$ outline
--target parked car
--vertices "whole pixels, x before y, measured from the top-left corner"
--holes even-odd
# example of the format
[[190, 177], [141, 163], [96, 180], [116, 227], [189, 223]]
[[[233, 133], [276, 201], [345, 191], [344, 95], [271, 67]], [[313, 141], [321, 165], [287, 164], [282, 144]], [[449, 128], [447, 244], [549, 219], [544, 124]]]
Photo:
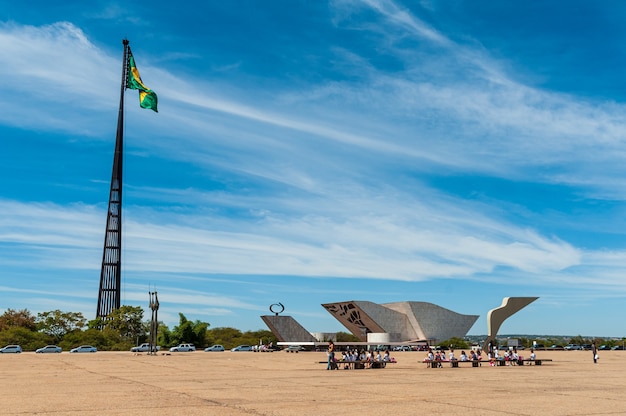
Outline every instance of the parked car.
[[553, 344], [555, 345], [553, 345], [548, 349], [555, 350], [564, 350], [564, 347], [559, 345]]
[[582, 348], [579, 345], [575, 344], [569, 344], [565, 346], [564, 349], [569, 351], [570, 350], [579, 350]]
[[8, 345], [0, 349], [0, 353], [21, 353], [22, 351], [21, 346], [17, 345]]
[[170, 352], [191, 352], [196, 351], [195, 345], [191, 344], [179, 344], [178, 346], [170, 348]]
[[605, 344], [601, 345], [598, 349], [599, 350], [611, 350], [611, 347], [608, 345], [603, 345]]
[[298, 345], [290, 345], [284, 350], [287, 352], [293, 352], [298, 353], [299, 351], [303, 351], [304, 349], [302, 346]]
[[89, 345], [83, 345], [81, 346], [80, 346], [70, 350], [70, 353], [93, 353], [97, 352], [97, 348]]
[[38, 349], [37, 348], [35, 352], [38, 353], [60, 353], [62, 352], [62, 348], [55, 345], [48, 345], [46, 346]]
[[[148, 343], [142, 343], [142, 344], [138, 346], [132, 347], [130, 351], [133, 352], [149, 352], [150, 350], [150, 344]], [[153, 352], [160, 350], [160, 346], [155, 346], [157, 347], [153, 347]]]
[[374, 349], [376, 351], [381, 351], [379, 352], [387, 351], [391, 350], [391, 346], [387, 345], [376, 345]]
[[204, 349], [205, 352], [221, 352], [225, 351], [225, 348], [221, 345], [214, 345]]
[[412, 351], [411, 347], [406, 345], [404, 346], [397, 346], [392, 349], [395, 351]]
[[617, 345], [613, 347], [612, 346], [611, 350], [624, 350], [624, 347], [620, 345]]
[[248, 345], [240, 345], [236, 347], [231, 349], [232, 352], [249, 351], [253, 351], [252, 346]]

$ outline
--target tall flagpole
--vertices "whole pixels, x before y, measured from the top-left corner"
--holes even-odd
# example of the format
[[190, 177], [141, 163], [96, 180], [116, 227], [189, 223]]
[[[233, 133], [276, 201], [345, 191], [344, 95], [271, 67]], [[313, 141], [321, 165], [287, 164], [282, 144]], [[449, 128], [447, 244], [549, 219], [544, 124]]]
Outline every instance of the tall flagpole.
[[122, 180], [124, 109], [124, 95], [127, 84], [128, 58], [128, 39], [123, 39], [123, 56], [122, 75], [116, 139], [109, 198], [100, 280], [96, 318], [104, 319], [114, 310], [120, 308], [121, 286], [121, 256], [122, 234]]

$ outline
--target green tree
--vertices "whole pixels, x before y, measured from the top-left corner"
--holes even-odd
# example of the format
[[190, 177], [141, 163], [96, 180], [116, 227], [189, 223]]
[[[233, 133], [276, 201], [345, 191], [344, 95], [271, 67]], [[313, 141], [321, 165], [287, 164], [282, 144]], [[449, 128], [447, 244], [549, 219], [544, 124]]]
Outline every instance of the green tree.
[[564, 346], [563, 340], [562, 340], [555, 338], [547, 338], [546, 340], [546, 344], [545, 345], [547, 349], [553, 345], [562, 346]]
[[0, 345], [15, 344], [20, 345], [23, 351], [33, 351], [38, 348], [40, 348], [51, 343], [51, 338], [45, 334], [37, 332], [21, 326], [14, 326], [0, 332]]
[[519, 341], [521, 346], [528, 348], [532, 345], [532, 341], [525, 337], [519, 337]]
[[184, 314], [179, 313], [179, 325], [174, 327], [171, 333], [171, 340], [174, 344], [183, 343], [189, 343], [193, 344], [198, 348], [203, 348], [206, 344], [206, 335], [209, 324], [198, 320], [192, 322], [186, 318]]
[[112, 311], [105, 319], [97, 318], [88, 322], [88, 329], [99, 329], [113, 331], [118, 334], [121, 340], [126, 343], [130, 342], [134, 344], [138, 338], [143, 340], [146, 336], [147, 328], [143, 320], [143, 308], [124, 305], [119, 308]]
[[571, 344], [582, 345], [587, 344], [591, 344], [591, 342], [589, 339], [585, 338], [584, 339], [581, 335], [577, 335], [579, 336], [572, 337], [569, 342]]
[[360, 340], [359, 338], [354, 335], [350, 333], [342, 332], [337, 332], [336, 335], [336, 341], [339, 342], [359, 342]]
[[57, 309], [53, 311], [38, 313], [36, 321], [37, 329], [53, 338], [54, 343], [58, 343], [68, 332], [79, 331], [86, 325], [86, 320], [80, 312], [63, 312]]
[[119, 334], [109, 330], [102, 330], [94, 328], [90, 328], [84, 331], [76, 331], [66, 334], [63, 339], [59, 344], [64, 350], [69, 350], [81, 345], [91, 345], [95, 347], [99, 350], [113, 350], [112, 346], [118, 344], [120, 340]]
[[255, 341], [249, 345], [251, 345], [262, 343], [264, 345], [271, 343], [276, 346], [277, 339], [271, 331], [267, 330], [259, 330], [255, 331], [248, 331], [241, 335], [245, 337]]
[[157, 336], [157, 344], [160, 346], [166, 346], [164, 347], [172, 346], [173, 344], [171, 333], [171, 331], [168, 326], [161, 322], [160, 321]]
[[211, 345], [218, 344], [223, 345], [225, 348], [229, 349], [234, 347], [238, 344], [242, 337], [241, 331], [235, 328], [227, 327], [217, 327], [219, 328], [214, 328], [207, 331], [207, 338]]
[[453, 337], [438, 344], [438, 345], [446, 348], [461, 349], [468, 349], [469, 347], [468, 343], [465, 340], [461, 339], [463, 338]]
[[132, 306], [124, 305], [119, 308], [112, 311], [107, 317], [105, 328], [115, 331], [119, 334], [122, 339], [133, 341], [137, 338], [146, 336], [146, 328], [143, 319], [144, 310], [138, 306], [134, 307]]
[[37, 327], [34, 316], [27, 309], [19, 310], [19, 311], [9, 308], [0, 317], [0, 331], [2, 331], [14, 327], [20, 327], [28, 329], [28, 330], [35, 331]]

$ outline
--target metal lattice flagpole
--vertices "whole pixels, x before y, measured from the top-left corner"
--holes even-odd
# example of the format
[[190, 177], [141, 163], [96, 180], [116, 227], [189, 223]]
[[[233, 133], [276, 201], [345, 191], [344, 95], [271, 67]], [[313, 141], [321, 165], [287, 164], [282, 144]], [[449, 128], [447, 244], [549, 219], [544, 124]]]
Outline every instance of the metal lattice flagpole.
[[128, 40], [124, 39], [123, 44], [124, 48], [123, 55], [122, 78], [115, 149], [112, 172], [104, 242], [97, 310], [96, 317], [105, 319], [113, 310], [120, 308], [121, 282], [121, 256], [122, 234], [122, 186], [124, 107], [124, 93], [126, 88], [127, 78]]

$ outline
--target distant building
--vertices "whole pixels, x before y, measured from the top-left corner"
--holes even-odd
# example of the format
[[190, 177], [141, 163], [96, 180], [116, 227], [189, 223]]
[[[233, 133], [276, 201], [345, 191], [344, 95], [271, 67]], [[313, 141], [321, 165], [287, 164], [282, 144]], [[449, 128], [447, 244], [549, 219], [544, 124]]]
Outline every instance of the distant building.
[[[357, 301], [356, 300], [321, 304], [330, 313], [346, 328], [362, 342], [374, 343], [426, 341], [430, 344], [436, 344], [451, 338], [464, 338], [477, 320], [479, 315], [464, 315], [428, 302], [409, 301], [379, 304], [368, 301]], [[336, 333], [310, 333], [290, 316], [280, 316], [276, 314], [260, 316], [280, 342], [316, 343], [314, 342], [336, 341]], [[502, 305], [489, 311], [487, 318], [488, 336], [482, 349], [486, 349], [489, 342], [494, 340], [501, 325], [509, 317], [537, 299], [537, 297], [508, 297], [503, 299]]]
[[463, 338], [478, 319], [478, 315], [463, 315], [431, 303], [410, 301], [381, 304], [365, 301], [354, 301], [349, 301], [329, 303], [321, 305], [354, 335], [364, 342], [368, 342], [368, 334], [386, 333], [390, 342], [425, 341], [436, 343], [455, 337]]
[[279, 342], [297, 341], [306, 342], [310, 342], [312, 343], [317, 341], [317, 339], [303, 327], [291, 316], [280, 316], [276, 314], [274, 315], [267, 315], [261, 316], [261, 318], [276, 337]]
[[330, 341], [337, 342], [337, 333], [335, 332], [312, 332], [311, 334], [317, 341], [321, 342], [325, 342]]

